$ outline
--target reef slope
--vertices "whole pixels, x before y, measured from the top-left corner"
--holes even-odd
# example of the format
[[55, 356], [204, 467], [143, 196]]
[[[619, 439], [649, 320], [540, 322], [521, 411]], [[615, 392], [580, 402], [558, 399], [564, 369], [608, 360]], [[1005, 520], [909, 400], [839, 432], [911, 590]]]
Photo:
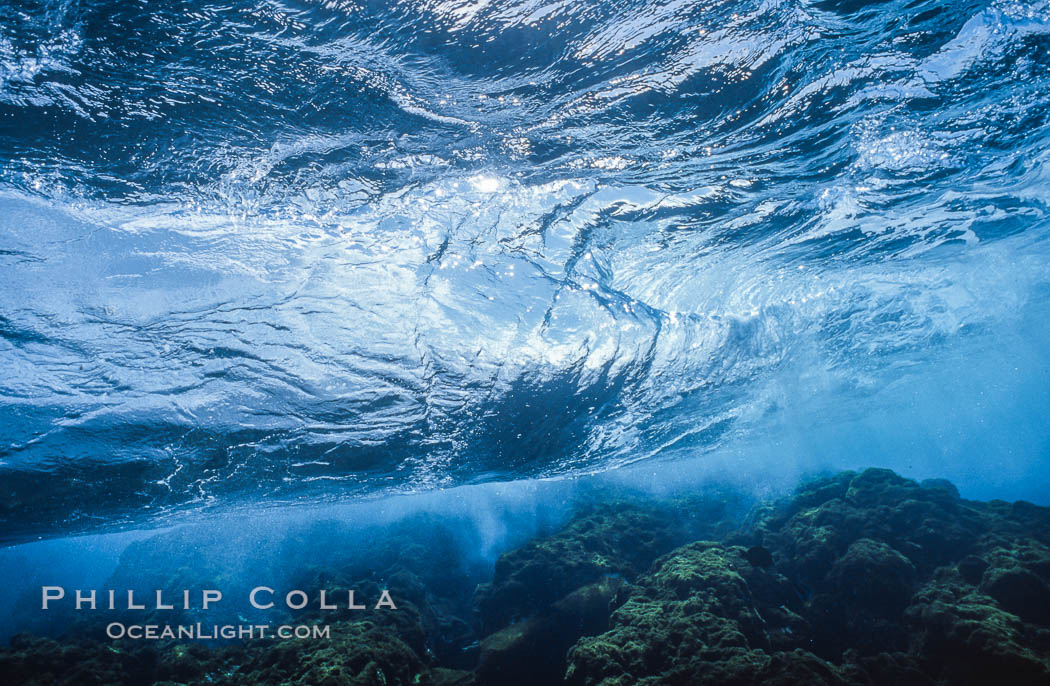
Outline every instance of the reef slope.
[[720, 494], [658, 502], [635, 499], [583, 504], [563, 526], [500, 556], [487, 583], [477, 584], [478, 575], [449, 573], [449, 550], [426, 539], [440, 528], [402, 525], [385, 541], [391, 553], [377, 556], [381, 570], [348, 563], [343, 569], [303, 570], [300, 579], [319, 590], [391, 588], [400, 601], [397, 612], [302, 612], [288, 617], [300, 623], [328, 623], [333, 629], [329, 641], [261, 641], [215, 646], [97, 640], [83, 623], [74, 638], [19, 635], [0, 654], [0, 673], [6, 683], [33, 684], [472, 684], [567, 684], [582, 686], [681, 684], [895, 684], [937, 686], [1050, 683], [1050, 509], [1024, 503], [967, 501], [947, 481], [914, 482], [885, 469], [841, 473], [807, 483], [788, 498], [759, 504], [740, 517], [738, 500]]

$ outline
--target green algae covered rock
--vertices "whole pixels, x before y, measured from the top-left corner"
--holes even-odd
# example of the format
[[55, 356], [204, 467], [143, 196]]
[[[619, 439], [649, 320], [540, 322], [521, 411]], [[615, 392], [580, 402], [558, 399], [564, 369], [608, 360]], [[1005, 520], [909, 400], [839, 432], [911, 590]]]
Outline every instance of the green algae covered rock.
[[914, 589], [916, 574], [915, 566], [909, 559], [883, 542], [864, 538], [854, 541], [843, 555], [835, 561], [826, 577], [834, 589], [844, 597], [849, 597], [851, 602], [869, 608], [872, 614], [883, 616], [897, 616], [907, 604]]
[[533, 540], [499, 558], [490, 583], [479, 586], [471, 604], [477, 571], [458, 564], [454, 546], [411, 544], [407, 534], [373, 546], [368, 560], [332, 558], [327, 566], [301, 569], [293, 578], [312, 593], [353, 589], [370, 598], [386, 587], [398, 601], [397, 611], [305, 610], [289, 616], [297, 623], [328, 622], [332, 635], [326, 640], [260, 640], [220, 647], [188, 644], [17, 637], [0, 654], [3, 684], [308, 684], [480, 686], [565, 683], [580, 686], [731, 684], [832, 684], [930, 686], [1050, 683], [1050, 510], [1027, 503], [967, 502], [946, 481], [915, 482], [885, 470], [844, 473], [803, 485], [794, 496], [758, 506], [737, 530], [729, 531], [724, 504], [698, 498], [662, 502], [607, 502], [587, 506], [556, 532]]
[[803, 487], [797, 496], [759, 510], [752, 534], [774, 550], [780, 550], [796, 574], [810, 581], [821, 580], [830, 570], [832, 565], [857, 540], [863, 538], [883, 543], [907, 557], [917, 567], [925, 571], [970, 552], [976, 542], [976, 535], [990, 524], [982, 505], [961, 500], [954, 489], [945, 488], [938, 480], [923, 485], [884, 469], [870, 469], [858, 474], [849, 471]]
[[477, 672], [479, 683], [500, 685], [558, 683], [565, 672], [567, 650], [580, 638], [606, 631], [611, 613], [626, 598], [631, 582], [647, 570], [654, 559], [693, 538], [697, 532], [726, 534], [731, 528], [727, 514], [733, 499], [710, 496], [685, 498], [663, 503], [648, 501], [601, 503], [584, 507], [562, 529], [549, 536], [539, 538], [501, 556], [495, 566], [493, 581], [478, 588], [475, 605], [481, 639]]
[[810, 654], [788, 647], [805, 633], [805, 621], [789, 607], [798, 602], [788, 581], [775, 573], [755, 568], [746, 559], [746, 548], [699, 541], [679, 549], [655, 563], [653, 571], [638, 580], [634, 594], [612, 615], [612, 628], [604, 634], [579, 641], [570, 652], [565, 682], [585, 686], [616, 686], [624, 684], [738, 684], [765, 683], [846, 684], [836, 668]]
[[649, 573], [639, 578], [623, 605], [612, 615], [610, 631], [578, 641], [570, 652], [566, 680], [570, 684], [612, 686], [621, 684], [824, 683], [948, 685], [989, 683], [1050, 684], [1050, 510], [1025, 503], [964, 501], [950, 484], [937, 480], [920, 483], [875, 468], [861, 473], [847, 472], [803, 486], [795, 496], [756, 508], [743, 529], [728, 539], [752, 548], [698, 541], [658, 559]]
[[58, 641], [21, 634], [12, 638], [9, 649], [0, 652], [0, 673], [6, 683], [29, 686], [58, 685], [95, 685], [151, 682], [153, 657], [139, 652], [129, 652], [118, 647], [104, 646], [95, 641], [81, 640]]
[[558, 683], [565, 671], [564, 654], [581, 637], [600, 633], [608, 629], [608, 619], [619, 593], [627, 586], [619, 577], [605, 577], [599, 581], [571, 592], [563, 598], [530, 618], [514, 623], [482, 639], [477, 673], [480, 684], [517, 684]]
[[116, 642], [83, 641], [17, 637], [9, 650], [0, 651], [0, 671], [6, 683], [19, 684], [194, 684], [281, 684], [287, 686], [401, 686], [436, 684], [456, 684], [466, 686], [472, 682], [472, 675], [454, 670], [434, 670], [410, 647], [387, 628], [369, 620], [332, 624], [330, 638], [311, 640], [272, 640], [251, 642], [240, 645], [208, 648], [202, 645], [168, 643], [157, 645]]
[[432, 683], [433, 678], [422, 659], [405, 643], [394, 634], [369, 621], [360, 621], [333, 625], [331, 638], [323, 641], [302, 641], [286, 640], [263, 646], [252, 646], [248, 652], [249, 658], [239, 666], [234, 681], [265, 684], [287, 684], [291, 686], [408, 686], [416, 684]]
[[551, 536], [531, 541], [522, 547], [504, 554], [496, 561], [493, 581], [479, 588], [474, 602], [483, 637], [514, 622], [528, 617], [550, 605], [574, 590], [595, 582], [606, 576], [619, 576], [629, 580], [644, 572], [655, 558], [683, 542], [683, 529], [671, 510], [628, 504], [598, 505], [570, 521], [562, 530]]
[[962, 581], [958, 575], [946, 570], [917, 593], [906, 614], [915, 644], [912, 651], [922, 656], [928, 671], [940, 676], [940, 683], [966, 685], [998, 683], [1025, 684], [1050, 684], [1050, 632], [1025, 623], [1017, 616], [1003, 609], [995, 600]]
[[981, 559], [987, 562], [987, 566], [980, 575], [980, 581], [970, 582], [980, 586], [981, 590], [996, 600], [1000, 606], [1026, 621], [1045, 627], [1050, 627], [1050, 546], [1035, 540], [1022, 540], [1004, 541], [992, 538], [988, 541]]
[[[974, 585], [982, 584], [986, 592], [1033, 621], [1045, 622], [1050, 606], [1050, 586], [1046, 585], [1046, 569], [1039, 560], [1050, 560], [1045, 542], [1050, 535], [1050, 511], [1029, 504], [985, 503], [962, 500], [952, 485], [939, 480], [918, 483], [886, 470], [872, 468], [861, 473], [847, 472], [802, 487], [796, 496], [756, 510], [744, 540], [762, 543], [774, 552], [778, 570], [794, 583], [806, 601], [806, 614], [815, 628], [813, 651], [836, 661], [849, 649], [859, 650], [862, 656], [909, 649], [909, 638], [902, 626], [904, 612], [918, 588], [942, 566], [954, 567]], [[1024, 561], [1011, 555], [1010, 550], [1026, 550]]]

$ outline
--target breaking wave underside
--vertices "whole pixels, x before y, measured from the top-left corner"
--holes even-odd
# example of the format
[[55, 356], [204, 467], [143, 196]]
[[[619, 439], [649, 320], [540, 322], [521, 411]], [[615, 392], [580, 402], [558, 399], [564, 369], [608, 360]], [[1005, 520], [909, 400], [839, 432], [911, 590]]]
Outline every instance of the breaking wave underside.
[[1050, 442], [1042, 417], [1047, 407], [1048, 199], [1050, 195], [1050, 7], [1045, 3], [958, 1], [469, 2], [3, 1], [0, 22], [0, 509], [4, 540], [150, 518], [173, 510], [245, 502], [283, 502], [609, 470], [645, 460], [707, 459], [746, 480], [795, 453], [906, 452], [960, 481], [1029, 476]]

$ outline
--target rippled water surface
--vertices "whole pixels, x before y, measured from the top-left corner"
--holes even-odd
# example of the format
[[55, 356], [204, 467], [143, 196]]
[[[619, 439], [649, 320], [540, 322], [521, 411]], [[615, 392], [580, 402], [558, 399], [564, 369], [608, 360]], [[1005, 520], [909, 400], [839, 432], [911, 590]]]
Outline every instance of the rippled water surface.
[[657, 472], [686, 457], [748, 481], [772, 470], [878, 463], [1026, 498], [1048, 487], [1050, 295], [1050, 7], [1045, 2], [929, 1], [633, 2], [594, 1], [300, 2], [114, 1], [4, 2], [0, 6], [0, 511], [5, 541], [139, 520], [189, 508], [318, 499], [605, 470], [641, 461]]

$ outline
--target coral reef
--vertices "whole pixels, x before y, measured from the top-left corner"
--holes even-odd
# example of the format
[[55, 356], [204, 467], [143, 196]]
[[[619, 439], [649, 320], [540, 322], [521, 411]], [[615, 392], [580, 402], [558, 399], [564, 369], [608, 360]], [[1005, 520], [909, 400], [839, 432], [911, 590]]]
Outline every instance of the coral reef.
[[519, 549], [504, 554], [496, 562], [493, 581], [479, 589], [475, 601], [482, 634], [487, 634], [543, 609], [574, 590], [608, 576], [617, 576], [632, 579], [642, 573], [657, 556], [672, 549], [684, 537], [671, 512], [632, 505], [601, 505], [571, 520], [564, 529], [549, 537], [531, 541]]
[[[782, 576], [754, 567], [746, 558], [746, 548], [703, 541], [685, 546], [656, 562], [654, 571], [639, 579], [632, 596], [612, 615], [612, 629], [600, 635], [580, 640], [571, 651], [566, 681], [571, 684], [602, 684], [606, 686], [640, 683], [662, 684], [709, 683], [765, 683], [768, 679], [772, 653], [807, 672], [835, 674], [829, 667], [810, 671], [808, 664], [820, 664], [820, 660], [784, 658], [775, 649], [795, 641], [784, 639], [802, 634], [805, 623], [787, 604], [793, 602], [793, 588]], [[839, 683], [836, 679], [806, 679], [810, 683]]]
[[82, 640], [54, 640], [21, 635], [12, 640], [10, 649], [0, 654], [0, 671], [6, 683], [31, 685], [60, 684], [264, 684], [285, 684], [291, 686], [399, 686], [435, 684], [470, 683], [470, 674], [451, 670], [432, 670], [419, 655], [393, 632], [370, 620], [334, 624], [329, 639], [314, 641], [284, 640], [262, 641], [209, 649], [201, 645], [166, 644], [157, 648], [124, 642], [108, 644]]
[[[317, 602], [286, 616], [299, 624], [329, 624], [332, 636], [321, 640], [257, 640], [219, 645], [88, 639], [83, 634], [58, 640], [21, 634], [0, 652], [0, 676], [6, 684], [423, 684], [471, 686], [563, 683], [576, 686], [723, 684], [822, 684], [934, 686], [1050, 683], [1050, 509], [1024, 503], [966, 501], [945, 481], [916, 482], [882, 469], [841, 473], [806, 484], [791, 496], [754, 507], [746, 517], [735, 517], [736, 505], [726, 497], [588, 503], [560, 528], [501, 555], [490, 574], [466, 563], [439, 520], [419, 520], [389, 527], [357, 557], [336, 558], [286, 575], [296, 587], [335, 592], [351, 588], [370, 598], [386, 587], [398, 601], [398, 611], [317, 610]], [[165, 573], [183, 581], [189, 566], [173, 559]], [[143, 544], [128, 555], [137, 562], [154, 544]]]
[[[807, 485], [791, 498], [757, 508], [731, 541], [752, 547], [703, 542], [686, 546], [657, 561], [650, 573], [640, 578], [627, 601], [612, 615], [610, 631], [578, 641], [570, 653], [566, 680], [571, 684], [611, 686], [630, 683], [784, 683], [917, 684], [1050, 683], [1050, 634], [1046, 611], [1050, 524], [1050, 511], [1025, 503], [979, 503], [962, 500], [952, 486], [942, 481], [917, 483], [885, 470], [871, 469], [859, 474], [848, 472]], [[755, 565], [755, 546], [769, 551], [774, 565]]]
[[726, 494], [714, 493], [703, 496], [675, 499], [666, 503], [621, 501], [596, 503], [583, 508], [564, 528], [550, 536], [533, 540], [497, 559], [492, 582], [479, 587], [474, 602], [482, 641], [477, 673], [480, 683], [507, 686], [517, 684], [557, 683], [566, 670], [565, 655], [576, 639], [605, 631], [610, 613], [625, 598], [624, 591], [658, 556], [699, 535], [727, 534], [734, 526], [733, 514], [739, 502]]

